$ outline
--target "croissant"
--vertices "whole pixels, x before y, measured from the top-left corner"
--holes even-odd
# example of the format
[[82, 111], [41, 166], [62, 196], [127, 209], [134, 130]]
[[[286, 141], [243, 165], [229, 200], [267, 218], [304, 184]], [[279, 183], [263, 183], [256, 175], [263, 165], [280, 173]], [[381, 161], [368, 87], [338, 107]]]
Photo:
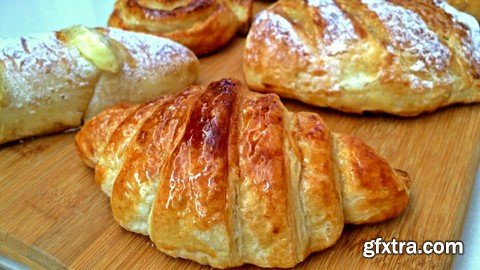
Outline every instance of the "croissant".
[[409, 198], [409, 176], [404, 172], [395, 170], [371, 148], [355, 137], [331, 132], [317, 114], [305, 112], [294, 113], [286, 110], [277, 95], [250, 92], [239, 82], [232, 78], [211, 83], [207, 88], [193, 86], [174, 96], [164, 97], [142, 105], [122, 104], [106, 110], [85, 124], [76, 137], [76, 146], [79, 154], [86, 164], [95, 168], [95, 178], [109, 198], [114, 219], [125, 229], [150, 236], [158, 249], [171, 256], [185, 258], [220, 268], [233, 267], [247, 263], [265, 267], [291, 267], [304, 260], [310, 253], [325, 249], [337, 241], [345, 223], [360, 224], [380, 222], [398, 215], [406, 208]]
[[256, 16], [246, 41], [244, 56], [244, 73], [249, 87], [262, 92], [273, 92], [285, 97], [297, 99], [309, 104], [353, 113], [380, 112], [404, 116], [413, 116], [455, 103], [470, 103], [480, 101], [480, 27], [473, 17], [456, 10], [443, 1], [421, 0], [406, 1], [402, 0], [322, 0], [316, 1], [280, 0]]
[[0, 39], [0, 144], [27, 137], [62, 131], [80, 126], [83, 120], [89, 119], [106, 108], [121, 102], [142, 103], [164, 94], [171, 94], [194, 82], [198, 76], [199, 62], [195, 55], [184, 46], [169, 40], [153, 36], [113, 29], [92, 29], [81, 26], [75, 26], [61, 31], [19, 38]]
[[245, 34], [248, 30], [252, 15], [252, 0], [131, 0], [117, 0], [113, 11], [108, 22], [109, 26], [130, 30], [144, 32], [172, 39], [188, 47], [198, 55], [206, 54], [218, 50], [228, 43], [235, 35], [238, 32]]
[[[480, 20], [480, 1], [476, 0], [447, 0], [448, 3], [457, 9], [470, 14], [476, 18], [478, 20]], [[441, 0], [436, 0], [439, 1]]]

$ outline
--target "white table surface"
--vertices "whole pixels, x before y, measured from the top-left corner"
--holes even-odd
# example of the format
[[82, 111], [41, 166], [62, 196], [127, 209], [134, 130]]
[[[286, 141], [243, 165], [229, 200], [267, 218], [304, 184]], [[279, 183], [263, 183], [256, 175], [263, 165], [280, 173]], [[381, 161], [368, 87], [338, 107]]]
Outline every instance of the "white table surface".
[[[88, 26], [106, 26], [107, 19], [112, 10], [114, 0], [4, 0], [0, 0], [0, 37], [15, 37], [35, 33], [52, 31], [68, 27], [72, 25], [81, 24]], [[480, 200], [480, 181], [478, 176], [473, 190], [472, 197], [464, 227], [462, 238], [465, 248], [465, 254], [460, 256], [456, 256], [453, 266], [454, 269], [480, 269], [480, 222], [479, 218]], [[21, 269], [22, 266], [7, 258], [0, 254], [0, 268], [6, 268]]]

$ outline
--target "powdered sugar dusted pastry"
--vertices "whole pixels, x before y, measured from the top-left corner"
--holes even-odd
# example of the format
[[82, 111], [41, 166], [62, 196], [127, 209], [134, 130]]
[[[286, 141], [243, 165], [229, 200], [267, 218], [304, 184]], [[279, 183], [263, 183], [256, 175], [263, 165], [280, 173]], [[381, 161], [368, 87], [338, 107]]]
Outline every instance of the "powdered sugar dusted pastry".
[[277, 93], [282, 96], [298, 99], [309, 104], [325, 107], [331, 107], [342, 111], [360, 113], [366, 111], [378, 111], [407, 116], [415, 115], [454, 103], [468, 103], [480, 101], [480, 32], [478, 24], [473, 17], [457, 11], [443, 1], [361, 0], [280, 0], [257, 16], [248, 35], [244, 58], [244, 70], [248, 86], [256, 90]]
[[173, 93], [194, 82], [198, 75], [198, 60], [192, 52], [185, 47], [167, 39], [115, 29], [91, 29], [79, 26], [52, 33], [32, 36], [23, 38], [0, 39], [0, 143], [11, 141], [26, 137], [56, 132], [79, 126], [82, 122], [108, 107], [120, 102], [141, 103], [163, 95]]
[[250, 92], [236, 80], [225, 79], [210, 84], [207, 88], [192, 86], [180, 93], [141, 105], [122, 105], [107, 110], [86, 123], [76, 137], [76, 145], [81, 158], [89, 165], [95, 168], [95, 178], [110, 199], [114, 219], [125, 229], [150, 236], [158, 249], [171, 256], [185, 258], [220, 268], [233, 267], [248, 263], [266, 267], [291, 267], [302, 261], [310, 254], [333, 245], [339, 238], [345, 223], [360, 224], [380, 222], [399, 215], [409, 203], [409, 178], [406, 173], [394, 169], [372, 149], [356, 137], [331, 132], [317, 114], [304, 112], [288, 112], [277, 95]]
[[109, 26], [130, 30], [144, 32], [172, 39], [190, 48], [198, 55], [204, 54], [215, 51], [221, 48], [231, 40], [237, 32], [246, 34], [251, 21], [252, 11], [252, 0], [116, 0], [115, 8], [108, 22]]

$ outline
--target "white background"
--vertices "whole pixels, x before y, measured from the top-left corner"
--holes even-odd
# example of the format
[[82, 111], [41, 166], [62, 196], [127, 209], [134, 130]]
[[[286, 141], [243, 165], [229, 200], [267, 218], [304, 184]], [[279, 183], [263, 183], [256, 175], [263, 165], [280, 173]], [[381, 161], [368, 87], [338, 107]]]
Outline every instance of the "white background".
[[78, 24], [82, 24], [88, 26], [106, 26], [108, 18], [113, 8], [114, 0], [0, 0], [0, 37], [14, 37], [39, 32], [44, 32], [56, 30]]
[[[40, 32], [46, 32], [68, 27], [77, 24], [83, 24], [89, 26], [106, 26], [107, 19], [113, 8], [114, 0], [4, 0], [0, 0], [0, 37], [15, 37]], [[480, 189], [478, 176], [472, 195], [472, 200], [465, 224], [462, 238], [465, 245], [465, 254], [462, 256], [457, 256], [454, 263], [454, 269], [480, 269], [480, 222], [479, 218], [480, 200]], [[0, 268], [7, 265], [13, 265], [7, 259], [0, 254]], [[462, 193], [457, 196], [464, 196]], [[417, 194], [417, 196], [422, 196], [422, 194]]]

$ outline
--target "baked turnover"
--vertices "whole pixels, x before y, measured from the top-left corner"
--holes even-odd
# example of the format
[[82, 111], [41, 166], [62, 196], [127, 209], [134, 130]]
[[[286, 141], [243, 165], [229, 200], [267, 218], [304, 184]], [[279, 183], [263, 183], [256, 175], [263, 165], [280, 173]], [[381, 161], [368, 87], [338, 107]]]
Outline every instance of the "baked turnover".
[[257, 15], [248, 36], [244, 57], [244, 71], [248, 86], [261, 92], [273, 92], [285, 97], [297, 99], [309, 104], [355, 113], [361, 113], [366, 111], [387, 113], [405, 116], [413, 116], [455, 103], [470, 103], [480, 101], [480, 32], [478, 23], [474, 18], [453, 8], [443, 1], [421, 0], [306, 0], [280, 0], [264, 11]]
[[252, 0], [181, 0], [177, 1], [173, 0], [116, 0], [114, 11], [108, 22], [109, 26], [130, 30], [144, 32], [172, 39], [188, 47], [198, 55], [206, 54], [218, 50], [227, 44], [235, 35], [238, 32], [245, 34], [248, 29], [252, 14]]

